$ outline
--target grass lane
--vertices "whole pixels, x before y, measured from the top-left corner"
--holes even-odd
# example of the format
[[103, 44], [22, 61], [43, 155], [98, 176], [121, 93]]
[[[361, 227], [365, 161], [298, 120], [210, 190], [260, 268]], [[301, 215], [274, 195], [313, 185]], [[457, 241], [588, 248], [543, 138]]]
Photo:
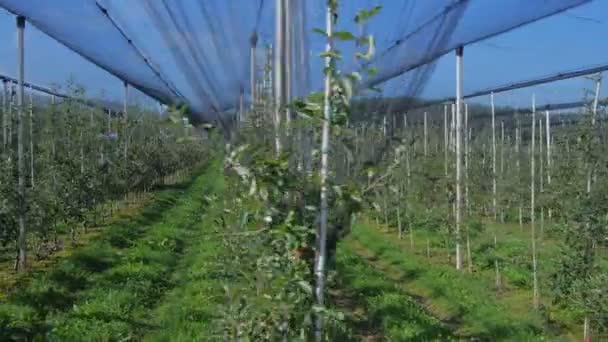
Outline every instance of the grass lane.
[[346, 252], [359, 256], [370, 267], [381, 272], [383, 277], [389, 278], [394, 285], [413, 298], [435, 317], [449, 325], [457, 336], [507, 340], [530, 340], [549, 339], [556, 340], [558, 336], [552, 336], [550, 331], [546, 330], [545, 322], [541, 315], [531, 310], [524, 311], [497, 296], [490, 282], [483, 276], [471, 275], [459, 272], [449, 265], [437, 264], [430, 261], [424, 256], [411, 253], [406, 249], [410, 242], [396, 240], [394, 236], [380, 231], [365, 222], [361, 222], [356, 225], [351, 234], [341, 245]]
[[149, 310], [176, 284], [172, 276], [190, 244], [201, 232], [196, 229], [201, 217], [203, 194], [213, 186], [213, 180], [220, 166], [216, 160], [185, 189], [165, 192], [139, 215], [111, 226], [88, 245], [75, 251], [47, 272], [32, 275], [30, 281], [0, 303], [0, 340], [27, 340], [38, 338], [61, 341], [92, 340], [112, 340], [135, 339], [152, 328], [149, 323]]
[[378, 341], [408, 341], [451, 340], [453, 337], [448, 327], [443, 323], [430, 315], [409, 295], [399, 288], [391, 278], [368, 262], [358, 254], [354, 241], [349, 239], [340, 244], [337, 257], [338, 286], [340, 290], [334, 293], [333, 301], [339, 309], [346, 313], [346, 321], [352, 331], [352, 335], [347, 340]]

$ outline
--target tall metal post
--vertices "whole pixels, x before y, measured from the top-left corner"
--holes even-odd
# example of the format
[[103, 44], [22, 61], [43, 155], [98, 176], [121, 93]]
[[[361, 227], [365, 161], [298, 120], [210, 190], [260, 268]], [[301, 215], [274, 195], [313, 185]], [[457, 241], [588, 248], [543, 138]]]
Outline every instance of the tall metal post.
[[240, 88], [239, 101], [239, 120], [238, 124], [240, 124], [240, 122], [244, 121], [245, 114], [244, 113], [244, 88], [242, 87]]
[[256, 78], [256, 59], [257, 43], [258, 39], [257, 32], [253, 32], [250, 39], [250, 81], [251, 103], [251, 109], [254, 110], [257, 99]]
[[492, 132], [492, 206], [493, 210], [492, 211], [495, 222], [497, 218], [497, 179], [496, 181], [497, 176], [496, 161], [497, 157], [496, 144], [495, 105], [494, 104], [494, 94], [493, 91], [490, 95], [491, 110]]
[[18, 251], [17, 270], [21, 272], [25, 271], [27, 260], [27, 248], [25, 218], [25, 171], [24, 148], [24, 116], [23, 112], [24, 106], [24, 80], [25, 76], [24, 63], [24, 40], [25, 18], [19, 15], [16, 20], [17, 24], [17, 42], [18, 58], [17, 57], [18, 68], [17, 112], [18, 118], [17, 134], [18, 138], [18, 170], [18, 177], [19, 211], [18, 218], [19, 231], [18, 238]]
[[35, 172], [34, 167], [35, 161], [34, 138], [34, 128], [33, 130], [34, 124], [33, 115], [34, 115], [33, 111], [34, 107], [33, 102], [33, 89], [30, 85], [29, 102], [29, 138], [30, 160], [30, 183], [32, 188], [36, 187], [35, 186]]
[[[320, 174], [320, 221], [319, 230], [317, 236], [317, 253], [315, 269], [315, 276], [316, 284], [315, 291], [316, 303], [318, 307], [324, 307], [324, 296], [327, 234], [328, 224], [328, 205], [327, 190], [328, 164], [330, 144], [331, 99], [331, 72], [325, 72], [324, 119], [322, 129], [321, 163]], [[325, 59], [325, 69], [331, 68], [331, 58], [329, 55], [333, 48], [333, 11], [328, 2], [326, 17], [326, 22], [327, 42], [326, 51], [328, 55]], [[315, 321], [315, 341], [320, 342], [323, 340], [323, 320], [322, 315], [318, 314]]]
[[276, 0], [275, 29], [274, 75], [275, 101], [275, 116], [274, 120], [275, 132], [275, 149], [277, 154], [281, 154], [281, 119], [285, 96], [285, 79], [284, 75], [285, 49], [285, 0]]
[[447, 105], [448, 104], [444, 105], [444, 171], [446, 179], [447, 179], [448, 175], [448, 124], [448, 112]]
[[129, 87], [128, 83], [124, 80], [124, 95], [123, 112], [124, 116], [123, 120], [124, 126], [123, 141], [124, 139], [124, 148], [123, 155], [125, 163], [126, 163], [128, 155], [128, 139], [129, 141], [128, 132], [128, 105]]
[[536, 111], [535, 98], [533, 95], [532, 102], [532, 122], [531, 145], [530, 155], [531, 175], [530, 185], [531, 193], [530, 211], [531, 233], [531, 237], [533, 269], [533, 305], [536, 310], [539, 306], [539, 295], [537, 273], [536, 237], [535, 218], [535, 142], [536, 120]]
[[426, 112], [424, 112], [424, 119], [423, 117], [424, 123], [423, 121], [424, 127], [424, 142], [423, 146], [424, 156], [426, 157], [428, 154], [428, 113]]
[[463, 46], [456, 48], [456, 211], [455, 215], [456, 255], [456, 269], [461, 271], [462, 267], [461, 238], [460, 234], [462, 210], [462, 161], [463, 157], [462, 150], [463, 133], [462, 122], [462, 78], [463, 68], [462, 64], [463, 54]]
[[601, 86], [602, 78], [601, 74], [598, 74], [595, 79], [596, 83], [594, 98], [592, 111], [592, 124], [594, 127], [597, 118], [597, 114], [599, 99], [600, 90]]
[[546, 110], [545, 114], [546, 118], [546, 124], [545, 122], [546, 130], [546, 148], [547, 168], [547, 183], [550, 187], [551, 183], [551, 139], [550, 118], [550, 114], [549, 110]]
[[8, 143], [8, 100], [7, 102], [8, 88], [7, 81], [3, 79], [2, 100], [2, 115], [3, 113], [2, 123], [3, 129], [2, 127], [3, 135], [3, 151], [6, 151]]
[[290, 127], [292, 116], [291, 108], [288, 106], [293, 95], [292, 90], [293, 72], [292, 68], [293, 64], [293, 56], [291, 47], [293, 43], [292, 10], [293, 12], [292, 0], [284, 0], [284, 11], [283, 15], [284, 39], [283, 47], [285, 72], [284, 73], [285, 80], [284, 81], [284, 88], [285, 94], [284, 103], [287, 107], [285, 108], [286, 124], [286, 134], [290, 136]]

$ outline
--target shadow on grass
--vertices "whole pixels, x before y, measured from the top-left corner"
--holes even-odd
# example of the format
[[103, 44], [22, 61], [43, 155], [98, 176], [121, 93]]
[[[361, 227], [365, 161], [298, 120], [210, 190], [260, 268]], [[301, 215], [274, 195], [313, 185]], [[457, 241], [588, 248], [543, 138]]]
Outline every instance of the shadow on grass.
[[[48, 314], [69, 311], [78, 300], [79, 293], [93, 285], [94, 274], [100, 274], [117, 265], [121, 255], [120, 250], [132, 247], [143, 237], [149, 227], [162, 220], [167, 210], [174, 206], [182, 193], [189, 188], [192, 181], [165, 187], [165, 191], [157, 195], [156, 199], [136, 216], [121, 218], [104, 229], [100, 236], [96, 238], [86, 247], [77, 249], [72, 254], [61, 261], [52, 269], [29, 274], [19, 282], [19, 286], [0, 306], [0, 341], [24, 340], [22, 341], [41, 340], [50, 332], [51, 328], [47, 322]], [[105, 316], [98, 319], [104, 320], [113, 319], [124, 322], [126, 318]], [[146, 329], [136, 321], [127, 322], [136, 329]], [[184, 241], [177, 241], [175, 248], [181, 252], [184, 248]], [[170, 284], [162, 282], [163, 289]], [[121, 281], [126, 282], [126, 277]]]
[[348, 323], [353, 331], [374, 332], [374, 335], [383, 336], [388, 340], [410, 341], [431, 340], [438, 340], [451, 336], [449, 329], [438, 320], [430, 316], [411, 298], [397, 287], [393, 280], [389, 279], [379, 270], [371, 267], [366, 261], [369, 256], [364, 258], [356, 256], [346, 249], [342, 249], [338, 262], [338, 269], [344, 289], [359, 305], [365, 307], [367, 315], [359, 319], [349, 319]]

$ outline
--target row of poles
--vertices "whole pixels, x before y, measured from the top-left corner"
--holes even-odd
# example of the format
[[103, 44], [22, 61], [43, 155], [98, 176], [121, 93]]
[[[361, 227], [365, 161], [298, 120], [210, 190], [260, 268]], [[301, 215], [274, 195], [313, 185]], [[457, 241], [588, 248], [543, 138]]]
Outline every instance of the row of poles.
[[[543, 192], [543, 180], [546, 175], [546, 184], [551, 185], [552, 147], [552, 141], [550, 111], [545, 109], [544, 118], [539, 118], [537, 130], [537, 110], [535, 97], [533, 94], [531, 110], [530, 183], [530, 211], [533, 289], [533, 306], [537, 309], [540, 305], [540, 298], [537, 267], [538, 269], [536, 238], [536, 135], [538, 134], [540, 154], [540, 191]], [[444, 105], [445, 173], [448, 177], [448, 146], [455, 142], [456, 162], [456, 173], [455, 177], [456, 189], [455, 218], [456, 251], [456, 269], [461, 271], [462, 267], [461, 227], [463, 215], [463, 162], [466, 173], [467, 155], [463, 153], [463, 124], [466, 130], [467, 119], [463, 122], [463, 98], [462, 94], [463, 72], [463, 48], [456, 49], [456, 100], [452, 107], [452, 132], [455, 132], [455, 138], [448, 134], [448, 106]], [[495, 221], [497, 218], [497, 162], [496, 139], [496, 115], [494, 97], [494, 93], [490, 92], [490, 101], [492, 133], [492, 209]], [[599, 99], [602, 80], [601, 73], [591, 78], [595, 83], [594, 96], [591, 106], [591, 125], [595, 128], [598, 118]], [[424, 112], [423, 120], [424, 138], [423, 147], [424, 155], [427, 156], [427, 143], [428, 113]], [[587, 165], [586, 194], [590, 193], [593, 176], [593, 171], [590, 165]], [[587, 315], [584, 319], [583, 333], [586, 340], [590, 335], [590, 320]], [[518, 125], [516, 129], [516, 152], [519, 153], [519, 146], [521, 142], [521, 129]], [[496, 273], [496, 286], [500, 288], [500, 277], [498, 259], [495, 263]], [[504, 122], [501, 122], [501, 132], [504, 145]], [[543, 173], [543, 161], [546, 153], [546, 171]], [[522, 208], [520, 203], [519, 213], [520, 217], [520, 226], [522, 223]], [[464, 104], [465, 119], [468, 112], [467, 104]], [[387, 130], [387, 122], [385, 116], [384, 127], [385, 135]], [[468, 152], [467, 143], [469, 139], [465, 139], [464, 148]], [[404, 117], [404, 125], [407, 125], [407, 113]], [[544, 214], [541, 207], [541, 227]], [[519, 157], [516, 163], [519, 171]], [[497, 244], [496, 234], [493, 243]], [[464, 192], [469, 192], [465, 185]], [[549, 208], [549, 217], [551, 217], [551, 212]], [[545, 144], [546, 150], [542, 151]], [[543, 138], [543, 127], [545, 132]]]
[[[27, 238], [26, 215], [26, 184], [25, 155], [24, 151], [25, 139], [24, 131], [25, 123], [24, 111], [25, 107], [24, 101], [26, 81], [25, 80], [25, 58], [24, 36], [26, 19], [22, 16], [16, 16], [17, 40], [17, 77], [15, 81], [16, 85], [17, 137], [17, 183], [18, 205], [18, 231], [17, 244], [18, 252], [16, 265], [16, 269], [21, 272], [26, 270], [27, 262]], [[30, 111], [30, 128], [31, 176], [32, 188], [34, 185], [34, 157], [33, 134], [33, 95], [32, 93], [35, 88], [32, 84], [28, 84], [31, 90], [30, 97], [31, 106]], [[7, 93], [6, 84], [12, 81], [4, 79], [3, 108], [3, 147], [6, 151], [9, 143], [7, 129], [8, 125], [7, 110], [6, 95]], [[124, 82], [124, 92], [123, 117], [125, 124], [125, 136], [124, 157], [127, 158], [128, 146], [126, 142], [128, 132], [127, 122], [129, 87], [128, 83]], [[57, 96], [68, 98], [68, 96], [62, 95], [44, 88], [36, 86], [36, 90], [51, 95], [51, 103], [54, 104]], [[112, 111], [108, 109], [108, 129], [110, 130], [110, 123]], [[12, 97], [13, 90], [11, 88], [10, 93], [10, 97]]]

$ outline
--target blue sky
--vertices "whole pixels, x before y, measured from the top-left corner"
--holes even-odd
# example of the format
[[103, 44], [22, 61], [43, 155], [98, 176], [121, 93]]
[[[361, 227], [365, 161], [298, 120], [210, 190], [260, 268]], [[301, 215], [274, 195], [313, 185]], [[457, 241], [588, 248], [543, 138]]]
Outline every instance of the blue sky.
[[[464, 86], [465, 92], [532, 78], [576, 68], [608, 63], [608, 45], [603, 37], [608, 30], [608, 24], [600, 14], [608, 12], [608, 1], [598, 0], [591, 3], [529, 25], [465, 48], [464, 57]], [[531, 104], [531, 94], [535, 92], [538, 103], [575, 101], [582, 99], [584, 87], [593, 87], [589, 80], [581, 79], [568, 80], [496, 95], [497, 102], [522, 106]], [[453, 96], [455, 80], [455, 56], [452, 54], [441, 57], [434, 75], [429, 82], [423, 95], [430, 97]], [[608, 96], [608, 79], [602, 88], [602, 93]], [[475, 101], [483, 102], [489, 100], [479, 98]]]
[[[608, 25], [600, 14], [608, 13], [608, 1], [596, 0], [591, 3], [465, 48], [464, 68], [465, 72], [464, 82], [465, 92], [591, 65], [608, 63], [608, 45], [606, 39]], [[29, 27], [26, 31], [26, 80], [43, 85], [55, 83], [63, 84], [72, 75], [77, 82], [84, 84], [90, 93], [97, 95], [104, 93], [106, 97], [117, 99], [122, 96], [122, 82], [85, 60], [35, 29]], [[581, 78], [497, 95], [497, 103], [524, 106], [530, 103], [531, 94], [535, 92], [538, 103], [575, 101], [582, 98], [584, 88], [593, 86]], [[453, 96], [455, 79], [454, 54], [448, 54], [439, 60], [435, 71], [424, 90], [423, 96], [429, 98]], [[15, 40], [14, 17], [0, 10], [0, 36], [5, 43], [0, 48], [0, 73], [14, 76], [15, 64]], [[394, 30], [394, 22], [386, 21], [375, 27], [388, 31]], [[384, 0], [385, 11], [390, 11], [394, 0]], [[608, 95], [608, 85], [604, 85], [601, 92]], [[479, 102], [484, 102], [488, 99], [474, 99]], [[479, 20], [483, 22], [484, 18], [480, 13]], [[133, 94], [133, 99], [142, 97]], [[369, 5], [376, 2], [369, 0]]]

